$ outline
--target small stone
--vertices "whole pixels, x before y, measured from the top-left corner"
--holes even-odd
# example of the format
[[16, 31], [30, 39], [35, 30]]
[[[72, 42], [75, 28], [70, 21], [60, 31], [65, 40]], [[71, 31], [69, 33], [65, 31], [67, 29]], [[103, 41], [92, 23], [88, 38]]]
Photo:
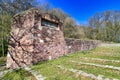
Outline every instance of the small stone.
[[42, 34], [38, 34], [39, 38], [41, 35]]
[[56, 30], [60, 30], [59, 26], [58, 28], [57, 26]]
[[38, 29], [41, 30], [42, 30], [42, 26], [39, 26]]
[[52, 58], [53, 57], [49, 56], [48, 59], [51, 60]]
[[102, 78], [103, 76], [102, 75], [98, 75], [97, 79], [100, 80], [104, 80]]
[[51, 31], [49, 30], [47, 30], [47, 33], [51, 34]]
[[51, 39], [47, 37], [46, 40], [46, 41], [50, 41]]
[[68, 46], [69, 50], [72, 46]]
[[44, 43], [44, 40], [40, 39], [40, 42], [43, 43]]

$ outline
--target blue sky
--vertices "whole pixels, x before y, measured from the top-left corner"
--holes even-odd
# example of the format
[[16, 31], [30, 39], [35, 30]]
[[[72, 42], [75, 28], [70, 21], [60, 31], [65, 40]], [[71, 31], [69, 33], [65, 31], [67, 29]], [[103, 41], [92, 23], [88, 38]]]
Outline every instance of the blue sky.
[[71, 16], [75, 19], [77, 23], [82, 24], [86, 24], [89, 17], [90, 17], [96, 13], [97, 12], [101, 12], [107, 10], [120, 10], [120, 0], [43, 0], [41, 1], [46, 1], [50, 3], [53, 7], [60, 8], [65, 12]]

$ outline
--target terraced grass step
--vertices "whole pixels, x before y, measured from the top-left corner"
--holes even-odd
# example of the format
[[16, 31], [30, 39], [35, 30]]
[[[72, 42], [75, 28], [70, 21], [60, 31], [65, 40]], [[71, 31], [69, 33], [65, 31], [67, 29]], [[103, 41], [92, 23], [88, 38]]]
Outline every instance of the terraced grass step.
[[120, 76], [118, 75], [120, 75], [120, 71], [108, 68], [104, 68], [98, 67], [91, 65], [81, 64], [70, 62], [68, 62], [61, 65], [64, 66], [67, 68], [74, 68], [75, 69], [84, 71], [88, 73], [91, 73], [97, 76], [98, 75], [100, 74], [105, 76], [106, 77], [107, 77], [113, 80], [113, 78], [118, 78], [116, 79], [120, 80]]
[[80, 58], [84, 57], [85, 59], [85, 57], [94, 58], [98, 58], [112, 60], [120, 60], [120, 47], [108, 47], [110, 48], [106, 47], [98, 47], [95, 49], [81, 52], [77, 52], [79, 53], [75, 55], [78, 55], [73, 57], [78, 57], [76, 58], [80, 57]]
[[5, 70], [3, 71], [4, 70], [0, 71], [0, 80], [6, 73], [11, 72], [13, 71], [11, 70]]
[[91, 78], [85, 76], [79, 75], [75, 73], [65, 70], [62, 70], [59, 68], [55, 66], [61, 64], [65, 64], [69, 66], [72, 65], [68, 63], [70, 62], [67, 60], [67, 61], [61, 58], [61, 59], [54, 60], [50, 61], [41, 62], [38, 64], [30, 67], [34, 70], [35, 70], [44, 76], [46, 76], [46, 80], [57, 80], [55, 79], [60, 80], [91, 80]]
[[84, 62], [97, 64], [106, 65], [113, 66], [120, 67], [120, 60], [110, 60], [106, 59], [94, 58], [82, 58], [78, 59], [72, 59], [75, 61], [80, 62], [78, 61]]
[[111, 66], [107, 65], [102, 65], [98, 64], [90, 63], [81, 62], [71, 61], [72, 62], [80, 64], [82, 64], [94, 66], [104, 68], [108, 68], [118, 70], [120, 71], [120, 67]]
[[99, 54], [93, 54], [91, 53], [86, 55], [80, 56], [82, 57], [86, 58], [84, 57], [95, 58], [105, 59], [112, 60], [120, 60], [120, 54], [115, 56], [115, 55], [110, 54], [106, 55], [105, 54], [101, 54], [97, 53]]
[[31, 73], [21, 68], [20, 69], [12, 70], [8, 71], [10, 70], [4, 70], [7, 72], [2, 71], [4, 75], [3, 74], [0, 80], [37, 80]]
[[45, 80], [45, 77], [40, 74], [36, 71], [33, 70], [32, 71], [30, 67], [25, 67], [24, 69], [29, 72], [33, 75], [35, 75], [33, 76], [37, 79], [35, 80]]
[[92, 79], [79, 75], [72, 72], [66, 71], [68, 70], [61, 70], [60, 68], [56, 67], [56, 63], [57, 64], [55, 60], [55, 62], [53, 61], [49, 61], [51, 62], [47, 62], [40, 64], [35, 65], [31, 67], [33, 71], [34, 70], [38, 72], [38, 73], [44, 76], [46, 76], [46, 79], [44, 80], [90, 80]]
[[[100, 80], [112, 80], [108, 78], [106, 78], [102, 75], [94, 76], [96, 75], [89, 73], [91, 74], [84, 72], [84, 71], [71, 68], [72, 69], [66, 68], [65, 67], [58, 65], [60, 66], [56, 66], [62, 69], [64, 69], [70, 71], [74, 73], [76, 73], [83, 76], [90, 77], [91, 79]], [[113, 79], [116, 80], [118, 79]]]
[[103, 61], [110, 62], [114, 62], [119, 63], [120, 61], [120, 60], [111, 60], [98, 58], [82, 58], [80, 59], [90, 60], [94, 60]]

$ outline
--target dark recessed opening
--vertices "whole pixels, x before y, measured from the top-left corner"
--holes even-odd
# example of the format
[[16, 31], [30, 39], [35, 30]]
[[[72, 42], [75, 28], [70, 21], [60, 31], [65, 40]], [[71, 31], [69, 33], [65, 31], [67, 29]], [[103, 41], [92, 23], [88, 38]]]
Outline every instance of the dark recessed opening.
[[48, 20], [42, 19], [41, 22], [41, 26], [45, 26], [53, 28], [56, 27], [58, 27], [58, 23], [54, 23], [54, 22]]

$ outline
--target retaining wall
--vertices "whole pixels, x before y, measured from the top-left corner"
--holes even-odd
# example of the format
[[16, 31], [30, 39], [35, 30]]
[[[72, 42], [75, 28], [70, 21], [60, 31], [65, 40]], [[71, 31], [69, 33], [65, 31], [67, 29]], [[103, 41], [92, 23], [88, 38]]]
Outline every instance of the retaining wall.
[[68, 50], [68, 53], [77, 52], [81, 51], [88, 50], [95, 48], [101, 43], [100, 41], [92, 40], [83, 40], [77, 39], [73, 39], [67, 38], [69, 39], [65, 39]]
[[[96, 47], [99, 43], [99, 41], [82, 40], [74, 39], [64, 39], [61, 22], [60, 20], [55, 18], [54, 16], [51, 17], [50, 15], [42, 13], [38, 10], [31, 9], [31, 10], [26, 11], [18, 14], [13, 17], [13, 21], [12, 22], [10, 35], [9, 40], [8, 50], [7, 59], [7, 68], [15, 68], [22, 67], [26, 66], [31, 65], [40, 61], [45, 60], [54, 59], [69, 53], [75, 52], [92, 49]], [[57, 25], [55, 28], [53, 24]], [[48, 21], [45, 23], [44, 21]], [[51, 24], [48, 24], [49, 23]]]

